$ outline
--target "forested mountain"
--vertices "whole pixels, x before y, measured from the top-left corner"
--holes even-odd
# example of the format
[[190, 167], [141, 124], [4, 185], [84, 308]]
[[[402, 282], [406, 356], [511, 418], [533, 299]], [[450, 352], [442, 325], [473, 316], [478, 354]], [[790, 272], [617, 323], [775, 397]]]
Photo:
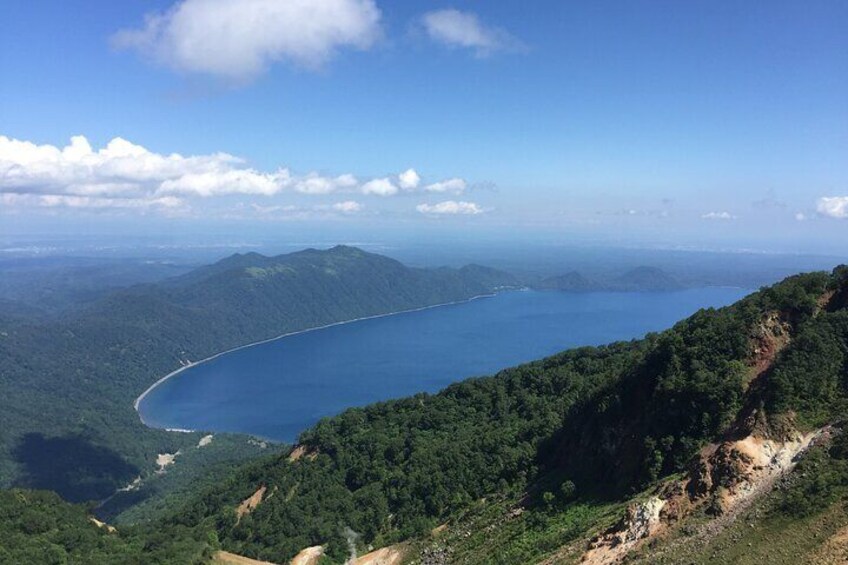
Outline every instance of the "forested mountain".
[[674, 277], [659, 268], [646, 266], [641, 266], [629, 270], [619, 276], [611, 277], [604, 279], [589, 279], [575, 270], [562, 275], [544, 279], [534, 286], [543, 289], [557, 290], [575, 292], [598, 291], [620, 291], [624, 292], [659, 291], [664, 291], [681, 289], [685, 286]]
[[[0, 485], [52, 489], [72, 501], [104, 498], [139, 475], [152, 473], [157, 453], [170, 452], [198, 443], [198, 434], [170, 434], [143, 427], [132, 407], [133, 399], [157, 379], [179, 367], [185, 360], [197, 360], [239, 345], [329, 323], [465, 299], [515, 284], [514, 278], [504, 273], [474, 266], [458, 269], [411, 269], [392, 259], [341, 246], [324, 251], [308, 250], [272, 258], [254, 254], [239, 255], [161, 283], [139, 285], [125, 289], [46, 322], [14, 315], [0, 319]], [[222, 450], [219, 443], [209, 451]]]
[[[182, 451], [204, 475], [174, 473], [170, 493], [134, 517], [146, 523], [113, 531], [90, 522], [91, 508], [70, 505], [49, 494], [21, 490], [0, 492], [0, 557], [79, 562], [178, 563], [207, 561], [218, 548], [280, 564], [307, 548], [326, 562], [345, 562], [353, 545], [360, 553], [383, 546], [395, 562], [612, 563], [627, 559], [649, 563], [760, 562], [778, 553], [787, 562], [826, 562], [848, 521], [848, 441], [840, 428], [848, 412], [848, 268], [796, 276], [725, 308], [703, 310], [666, 331], [635, 341], [572, 350], [491, 376], [453, 384], [443, 391], [348, 410], [303, 433], [296, 448], [263, 456], [261, 446], [236, 436], [218, 436], [209, 446], [196, 434], [170, 434], [142, 427], [131, 408], [132, 399], [150, 382], [186, 359], [196, 359], [233, 345], [310, 325], [394, 310], [467, 297], [515, 283], [509, 276], [483, 268], [417, 270], [349, 247], [269, 258], [246, 254], [160, 284], [139, 286], [114, 294], [48, 328], [13, 317], [2, 322], [2, 438], [6, 447], [5, 484], [54, 489], [72, 500], [99, 499], [140, 474], [144, 483], [156, 453]], [[129, 500], [141, 504], [152, 492], [142, 486]], [[307, 302], [289, 310], [278, 302]], [[229, 471], [235, 461], [254, 458]]]
[[672, 276], [661, 269], [654, 267], [643, 266], [629, 270], [619, 277], [610, 282], [610, 288], [623, 291], [633, 290], [640, 291], [650, 291], [673, 290], [680, 289], [683, 285]]
[[565, 274], [544, 279], [536, 286], [541, 289], [557, 290], [575, 292], [582, 292], [600, 290], [602, 285], [595, 281], [589, 279], [574, 270]]
[[[667, 331], [637, 341], [574, 350], [489, 377], [454, 384], [435, 396], [424, 394], [347, 411], [304, 432], [295, 451], [251, 463], [171, 513], [167, 525], [214, 529], [226, 550], [282, 564], [306, 547], [321, 546], [326, 558], [339, 562], [347, 558], [351, 530], [360, 549], [395, 544], [407, 561], [528, 563], [536, 561], [606, 563], [649, 555], [671, 562], [709, 561], [710, 554], [730, 551], [718, 532], [756, 500], [764, 513], [748, 516], [752, 533], [768, 522], [773, 528], [806, 527], [816, 519], [818, 546], [848, 523], [844, 507], [848, 481], [845, 441], [838, 426], [848, 412], [848, 267], [833, 272], [795, 276], [726, 308], [703, 310]], [[810, 556], [817, 543], [779, 545], [799, 560]], [[746, 536], [749, 550], [769, 553], [775, 544]], [[780, 493], [761, 499], [775, 481], [786, 481]], [[799, 475], [789, 473], [800, 457]]]

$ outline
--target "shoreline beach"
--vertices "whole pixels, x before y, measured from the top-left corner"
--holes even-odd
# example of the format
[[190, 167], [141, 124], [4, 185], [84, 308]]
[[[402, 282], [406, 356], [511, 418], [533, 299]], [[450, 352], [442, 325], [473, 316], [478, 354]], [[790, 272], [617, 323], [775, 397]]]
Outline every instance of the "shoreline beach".
[[[417, 312], [440, 307], [462, 304], [485, 298], [491, 298], [497, 295], [501, 291], [478, 295], [466, 299], [436, 304], [415, 308], [368, 316], [336, 322], [320, 326], [289, 332], [270, 338], [253, 342], [222, 351], [200, 360], [188, 363], [160, 378], [141, 393], [135, 400], [133, 404], [141, 422], [146, 426], [151, 427], [144, 419], [139, 409], [140, 404], [148, 394], [160, 385], [175, 376], [188, 369], [215, 359], [229, 353], [275, 341], [283, 338], [352, 323], [402, 314]], [[195, 430], [167, 429], [165, 431], [192, 432]]]

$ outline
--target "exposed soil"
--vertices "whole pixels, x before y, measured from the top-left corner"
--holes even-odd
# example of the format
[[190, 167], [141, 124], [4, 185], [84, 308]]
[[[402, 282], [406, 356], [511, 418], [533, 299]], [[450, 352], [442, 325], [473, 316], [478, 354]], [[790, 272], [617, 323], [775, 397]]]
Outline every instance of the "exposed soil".
[[305, 456], [309, 460], [314, 460], [318, 455], [317, 451], [308, 447], [304, 445], [299, 445], [294, 447], [294, 449], [290, 453], [287, 460], [290, 462], [294, 462], [300, 459]]
[[832, 536], [816, 551], [809, 557], [808, 563], [822, 565], [843, 565], [848, 563], [848, 525], [839, 530]]
[[399, 565], [403, 560], [405, 552], [401, 546], [390, 546], [376, 550], [357, 558], [352, 565]]
[[242, 517], [248, 514], [256, 508], [257, 508], [262, 501], [267, 489], [267, 487], [263, 485], [249, 497], [243, 501], [236, 509], [237, 517], [237, 524], [241, 519]]
[[748, 364], [750, 368], [748, 384], [758, 379], [771, 367], [777, 355], [789, 344], [791, 337], [791, 325], [779, 312], [772, 312], [765, 316], [755, 328], [751, 337], [751, 351]]
[[228, 565], [277, 565], [273, 563], [265, 561], [256, 560], [228, 552], [224, 551], [218, 551], [213, 558], [213, 564]]
[[317, 565], [324, 553], [324, 546], [311, 546], [302, 550], [291, 560], [290, 565]]

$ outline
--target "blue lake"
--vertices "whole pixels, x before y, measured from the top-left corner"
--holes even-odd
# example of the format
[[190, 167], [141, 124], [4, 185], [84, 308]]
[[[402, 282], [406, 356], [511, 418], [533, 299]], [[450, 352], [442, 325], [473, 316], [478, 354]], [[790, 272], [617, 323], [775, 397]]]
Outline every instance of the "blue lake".
[[247, 433], [274, 440], [293, 442], [299, 433], [322, 418], [348, 408], [425, 391], [434, 392], [464, 378], [483, 375], [578, 346], [601, 344], [640, 337], [649, 332], [665, 329], [699, 309], [727, 305], [748, 294], [749, 290], [716, 287], [652, 293], [582, 293], [511, 291], [470, 302], [358, 321], [294, 335], [228, 353], [187, 369], [153, 389], [138, 405], [143, 421], [153, 427]]

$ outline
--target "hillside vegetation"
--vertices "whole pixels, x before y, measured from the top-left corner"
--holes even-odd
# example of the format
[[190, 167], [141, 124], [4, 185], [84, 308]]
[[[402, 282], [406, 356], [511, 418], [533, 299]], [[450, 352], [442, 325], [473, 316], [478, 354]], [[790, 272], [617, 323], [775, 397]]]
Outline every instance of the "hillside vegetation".
[[53, 492], [13, 489], [0, 492], [0, 564], [13, 564], [54, 565], [70, 563], [81, 564], [126, 564], [189, 565], [209, 562], [217, 545], [214, 535], [206, 536], [198, 530], [183, 528], [171, 528], [166, 531], [138, 528], [117, 530], [92, 518], [85, 507], [64, 502]]
[[[296, 329], [298, 324], [331, 322], [333, 315], [358, 316], [478, 294], [510, 283], [510, 277], [480, 267], [419, 271], [348, 247], [272, 258], [243, 254], [163, 283], [130, 288], [67, 318], [51, 329], [9, 320], [0, 341], [3, 356], [2, 438], [8, 449], [6, 482], [53, 489], [74, 500], [99, 499], [140, 474], [142, 487], [117, 496], [101, 510], [142, 524], [111, 529], [91, 521], [93, 508], [67, 504], [52, 494], [28, 490], [0, 491], [0, 562], [208, 563], [217, 550], [282, 564], [305, 550], [327, 562], [345, 562], [353, 546], [360, 554], [379, 547], [397, 563], [656, 563], [743, 563], [765, 558], [777, 562], [838, 562], [848, 531], [848, 440], [841, 430], [848, 413], [848, 268], [795, 276], [722, 309], [704, 309], [666, 331], [635, 341], [572, 350], [487, 377], [456, 383], [442, 391], [351, 409], [304, 432], [297, 446], [257, 458], [264, 447], [237, 436], [216, 436], [212, 442], [199, 442], [199, 434], [170, 434], [142, 428], [131, 409], [131, 399], [159, 373], [250, 337]], [[180, 451], [187, 465], [158, 478], [143, 470], [156, 453]], [[341, 292], [348, 298], [322, 307], [320, 297]], [[404, 290], [393, 297], [384, 294], [398, 283]], [[278, 308], [271, 295], [298, 308]]]
[[[842, 267], [832, 272], [794, 276], [726, 308], [703, 310], [667, 331], [637, 341], [573, 350], [488, 377], [455, 384], [436, 395], [421, 395], [346, 411], [303, 433], [296, 451], [249, 464], [171, 514], [167, 524], [214, 529], [226, 550], [279, 563], [310, 546], [324, 545], [325, 557], [340, 563], [348, 554], [349, 530], [356, 532], [359, 549], [410, 540], [415, 547], [408, 560], [525, 563], [557, 556], [556, 561], [577, 560], [592, 547], [587, 559], [620, 559], [659, 529], [733, 512], [749, 494], [790, 472], [795, 453], [814, 452], [828, 471], [821, 480], [801, 481], [787, 495], [790, 520], [803, 499], [809, 503], [808, 516], [820, 513], [843, 500], [847, 480], [841, 447], [827, 448], [838, 427], [821, 437], [813, 431], [845, 418], [848, 390], [848, 269]], [[236, 513], [238, 506], [253, 496], [250, 512]], [[775, 457], [764, 467], [753, 462], [760, 457]], [[626, 506], [629, 517], [616, 526]]]
[[[172, 453], [198, 444], [199, 434], [172, 434], [143, 427], [132, 407], [133, 399], [157, 379], [190, 360], [194, 361], [233, 347], [295, 331], [339, 321], [465, 299], [516, 283], [510, 275], [476, 266], [454, 269], [414, 269], [388, 258], [341, 245], [326, 251], [310, 250], [270, 258], [255, 254], [237, 255], [161, 283], [140, 285], [116, 292], [83, 308], [70, 311], [48, 323], [15, 316], [0, 318], [0, 457], [0, 485], [55, 490], [71, 502], [105, 498], [140, 475], [152, 474], [157, 453]], [[245, 449], [226, 453], [219, 442], [212, 447], [217, 462], [245, 458]]]

